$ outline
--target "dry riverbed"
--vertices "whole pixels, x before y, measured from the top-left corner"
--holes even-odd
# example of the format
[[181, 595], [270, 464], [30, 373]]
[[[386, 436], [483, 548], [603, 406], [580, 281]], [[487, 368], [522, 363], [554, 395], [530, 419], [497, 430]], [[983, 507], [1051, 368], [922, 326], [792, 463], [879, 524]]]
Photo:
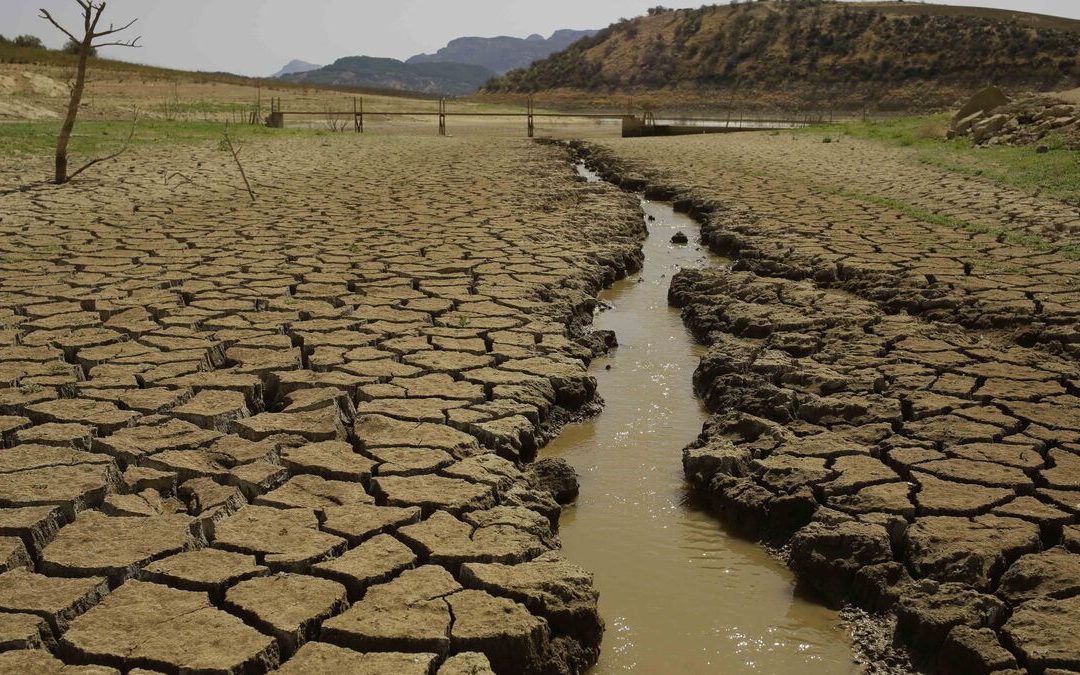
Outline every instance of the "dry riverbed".
[[[579, 182], [563, 150], [522, 140], [342, 137], [251, 141], [241, 154], [259, 200], [251, 204], [228, 155], [211, 146], [143, 146], [69, 186], [34, 185], [0, 195], [0, 431], [0, 620], [0, 671], [111, 672], [266, 672], [506, 673], [578, 671], [596, 661], [602, 628], [590, 574], [559, 555], [558, 515], [575, 482], [558, 462], [531, 465], [537, 448], [559, 423], [593, 407], [595, 383], [585, 366], [604, 346], [602, 337], [580, 338], [599, 289], [639, 265], [643, 231], [636, 200], [610, 186]], [[47, 169], [44, 163], [5, 167], [5, 190]]]
[[714, 251], [733, 259], [733, 269], [684, 270], [672, 282], [669, 300], [708, 349], [695, 375], [695, 386], [713, 415], [683, 457], [687, 478], [726, 520], [750, 535], [784, 548], [794, 572], [826, 601], [895, 616], [897, 643], [910, 647], [920, 664], [952, 673], [1080, 672], [1080, 373], [1079, 211], [1073, 205], [915, 164], [901, 152], [851, 140], [829, 145], [804, 137], [757, 135], [620, 140], [580, 148], [602, 175], [630, 189], [674, 202], [703, 221], [702, 238]]

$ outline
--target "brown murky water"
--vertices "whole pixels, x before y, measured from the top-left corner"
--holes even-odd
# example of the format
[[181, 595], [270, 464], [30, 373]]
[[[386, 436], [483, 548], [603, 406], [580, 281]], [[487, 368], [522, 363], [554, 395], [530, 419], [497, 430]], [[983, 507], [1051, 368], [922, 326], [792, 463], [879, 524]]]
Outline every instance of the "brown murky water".
[[615, 307], [598, 315], [595, 326], [616, 331], [620, 345], [610, 356], [595, 360], [593, 370], [606, 403], [603, 413], [587, 423], [569, 426], [542, 454], [566, 458], [581, 475], [581, 498], [563, 514], [561, 533], [565, 554], [594, 573], [607, 626], [601, 660], [591, 673], [796, 673], [801, 675], [857, 673], [849, 638], [836, 613], [794, 595], [793, 574], [758, 545], [727, 534], [714, 518], [688, 504], [679, 451], [696, 437], [707, 415], [692, 391], [691, 378], [701, 352], [666, 299], [669, 280], [678, 268], [720, 263], [695, 245], [671, 245], [670, 236], [679, 229], [697, 242], [697, 224], [663, 204], [644, 202], [645, 211], [652, 216], [643, 271], [605, 291], [601, 297]]

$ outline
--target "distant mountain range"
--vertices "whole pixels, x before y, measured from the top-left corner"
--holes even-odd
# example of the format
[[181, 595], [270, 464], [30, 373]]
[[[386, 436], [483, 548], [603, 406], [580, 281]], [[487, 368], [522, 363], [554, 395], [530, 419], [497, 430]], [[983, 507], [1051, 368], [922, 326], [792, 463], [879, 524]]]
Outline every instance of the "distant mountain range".
[[565, 49], [578, 40], [595, 35], [597, 30], [557, 30], [547, 40], [536, 33], [525, 38], [502, 36], [489, 38], [473, 37], [464, 37], [453, 40], [434, 54], [421, 54], [412, 57], [405, 62], [410, 64], [429, 63], [462, 63], [482, 66], [500, 75], [516, 68], [524, 68], [539, 60]]
[[419, 54], [403, 62], [395, 59], [364, 56], [353, 56], [342, 58], [327, 66], [321, 66], [294, 59], [273, 77], [288, 80], [323, 85], [392, 89], [453, 96], [471, 94], [492, 78], [514, 69], [525, 68], [534, 62], [567, 48], [577, 40], [595, 35], [596, 31], [558, 30], [546, 39], [537, 34], [524, 38], [502, 36], [490, 38], [466, 37], [455, 39], [434, 54]]
[[321, 68], [321, 65], [309, 63], [298, 59], [294, 59], [287, 64], [280, 70], [270, 77], [275, 78], [279, 78], [283, 76], [307, 72]]
[[281, 79], [315, 84], [369, 88], [392, 89], [432, 94], [465, 95], [473, 92], [496, 74], [481, 66], [457, 63], [433, 63], [409, 64], [395, 59], [360, 56], [340, 58], [332, 64], [315, 70], [282, 76]]

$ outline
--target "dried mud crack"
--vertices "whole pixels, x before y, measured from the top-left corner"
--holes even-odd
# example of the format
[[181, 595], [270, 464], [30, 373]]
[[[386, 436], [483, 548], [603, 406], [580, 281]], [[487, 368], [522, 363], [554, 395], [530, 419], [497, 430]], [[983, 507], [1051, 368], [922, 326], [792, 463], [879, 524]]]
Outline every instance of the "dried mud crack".
[[1035, 346], [1076, 359], [1080, 354], [1080, 207], [974, 178], [960, 176], [921, 165], [898, 151], [851, 139], [829, 145], [807, 136], [734, 134], [698, 138], [654, 139], [574, 146], [605, 179], [652, 198], [667, 200], [702, 223], [703, 239], [715, 253], [733, 258], [736, 270], [753, 271], [756, 275], [816, 282], [820, 286], [849, 291], [874, 302], [890, 313], [904, 312], [981, 331], [997, 331], [1024, 346]]
[[[1042, 251], [984, 238], [942, 223], [912, 222], [885, 207], [870, 208], [829, 191], [802, 189], [772, 175], [828, 161], [825, 151], [810, 152], [792, 168], [777, 158], [776, 139], [756, 134], [741, 142], [725, 139], [682, 143], [681, 152], [646, 141], [574, 146], [600, 174], [627, 188], [669, 200], [702, 220], [704, 242], [736, 259], [732, 269], [683, 270], [672, 280], [669, 299], [707, 350], [695, 375], [695, 388], [714, 415], [682, 458], [687, 479], [724, 519], [750, 536], [782, 547], [801, 581], [831, 604], [851, 603], [896, 623], [892, 641], [910, 649], [919, 668], [950, 673], [1026, 672], [1038, 674], [1080, 671], [1080, 537], [1080, 368], [1076, 363], [1077, 264], [1066, 253], [1074, 238], [1067, 205], [1045, 200], [1046, 211], [1011, 221], [1030, 231], [1049, 224], [1057, 243]], [[954, 273], [962, 261], [951, 248], [960, 240], [977, 241], [980, 259], [1032, 266], [1032, 274]], [[985, 203], [968, 189], [919, 196], [928, 209], [943, 200], [971, 212]], [[864, 170], [863, 182], [880, 178], [872, 166], [840, 158], [834, 172], [845, 178]], [[886, 657], [890, 648], [880, 631], [855, 630], [870, 652]], [[748, 157], [775, 161], [781, 170], [763, 162], [757, 174], [740, 175], [735, 168]], [[873, 672], [893, 672], [905, 666], [884, 661], [867, 665]], [[927, 167], [901, 167], [906, 174], [934, 177]]]
[[[250, 144], [245, 160], [260, 189], [255, 205], [238, 198], [225, 157], [209, 148], [143, 147], [93, 180], [0, 197], [0, 381], [0, 544], [0, 670], [7, 672], [282, 672], [508, 673], [581, 672], [596, 661], [602, 629], [590, 574], [559, 556], [559, 502], [574, 498], [573, 480], [557, 465], [531, 466], [537, 449], [559, 423], [596, 405], [595, 383], [585, 369], [604, 337], [584, 335], [598, 290], [640, 264], [642, 229], [636, 200], [610, 187], [577, 181], [561, 149], [519, 141], [398, 138], [309, 138]], [[162, 186], [159, 167], [176, 165], [192, 175], [191, 185]]]

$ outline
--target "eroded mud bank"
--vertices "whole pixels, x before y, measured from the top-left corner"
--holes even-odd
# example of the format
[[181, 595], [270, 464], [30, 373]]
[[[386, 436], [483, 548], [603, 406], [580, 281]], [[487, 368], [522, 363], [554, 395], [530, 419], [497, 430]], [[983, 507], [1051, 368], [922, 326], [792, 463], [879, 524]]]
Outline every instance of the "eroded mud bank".
[[[630, 174], [611, 153], [577, 145], [602, 175], [626, 187], [671, 200], [703, 221], [703, 239], [719, 252], [739, 254], [736, 271], [713, 269], [681, 272], [673, 281], [669, 296], [695, 334], [709, 347], [693, 379], [712, 416], [683, 457], [687, 479], [725, 519], [749, 535], [787, 548], [794, 573], [830, 603], [852, 602], [871, 611], [896, 615], [896, 642], [911, 649], [920, 666], [952, 673], [1031, 672], [1080, 669], [1080, 648], [1074, 628], [1080, 624], [1080, 527], [1080, 404], [1076, 363], [999, 337], [965, 330], [964, 307], [957, 305], [948, 325], [891, 313], [904, 308], [904, 289], [864, 299], [838, 289], [833, 278], [820, 278], [796, 255], [780, 261], [751, 244], [730, 245], [745, 216], [696, 199], [678, 187], [650, 185], [640, 174]], [[874, 280], [878, 289], [888, 287], [887, 275]]]
[[678, 208], [699, 218], [711, 249], [735, 260], [735, 268], [770, 277], [812, 281], [819, 286], [852, 292], [893, 313], [903, 312], [976, 330], [996, 330], [1023, 346], [1038, 346], [1075, 360], [1080, 354], [1080, 297], [1075, 290], [1080, 267], [1076, 257], [1080, 212], [1075, 206], [922, 166], [881, 149], [877, 159], [873, 145], [807, 143], [807, 139], [753, 136], [703, 140], [672, 139], [670, 146], [616, 142], [589, 145], [590, 155], [623, 187], [677, 203]]
[[697, 238], [697, 224], [663, 203], [642, 201], [648, 231], [643, 268], [600, 293], [603, 308], [593, 327], [617, 334], [619, 347], [589, 366], [606, 404], [601, 415], [566, 428], [540, 455], [565, 459], [579, 471], [582, 490], [574, 506], [564, 512], [560, 533], [564, 556], [592, 572], [608, 628], [595, 674], [627, 672], [731, 673], [794, 672], [827, 675], [859, 672], [852, 656], [848, 634], [838, 614], [795, 593], [792, 573], [757, 544], [727, 533], [717, 520], [690, 497], [675, 451], [694, 439], [708, 414], [692, 391], [692, 374], [703, 352], [666, 298], [671, 277], [681, 269], [715, 265], [715, 257], [702, 247], [678, 242]]

